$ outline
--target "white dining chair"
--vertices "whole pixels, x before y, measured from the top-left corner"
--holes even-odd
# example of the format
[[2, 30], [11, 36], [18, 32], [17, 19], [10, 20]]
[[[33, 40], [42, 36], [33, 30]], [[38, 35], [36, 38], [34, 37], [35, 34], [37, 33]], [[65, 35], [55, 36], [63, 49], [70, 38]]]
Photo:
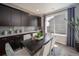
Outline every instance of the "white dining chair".
[[6, 43], [5, 46], [5, 51], [7, 56], [30, 56], [30, 55], [27, 49], [25, 48], [19, 49], [21, 50], [13, 51], [13, 50], [9, 43]]

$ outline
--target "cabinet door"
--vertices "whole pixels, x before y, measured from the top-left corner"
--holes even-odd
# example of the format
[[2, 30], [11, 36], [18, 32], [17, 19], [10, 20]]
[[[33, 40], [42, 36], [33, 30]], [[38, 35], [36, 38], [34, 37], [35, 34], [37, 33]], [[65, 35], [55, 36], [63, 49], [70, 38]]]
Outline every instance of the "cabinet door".
[[29, 16], [28, 26], [37, 26], [37, 21], [36, 17], [31, 15], [32, 16]]
[[24, 12], [21, 12], [22, 19], [22, 23], [20, 24], [23, 26], [27, 26], [29, 20], [28, 19], [28, 14]]
[[37, 21], [38, 27], [41, 27], [41, 17], [37, 17]]
[[21, 12], [20, 11], [16, 9], [12, 9], [12, 26], [20, 26], [21, 24]]
[[11, 11], [9, 7], [2, 5], [0, 5], [0, 26], [7, 26], [11, 25], [10, 21], [11, 23]]
[[28, 17], [29, 22], [28, 20], [27, 26], [31, 26], [32, 20], [32, 16], [30, 14]]

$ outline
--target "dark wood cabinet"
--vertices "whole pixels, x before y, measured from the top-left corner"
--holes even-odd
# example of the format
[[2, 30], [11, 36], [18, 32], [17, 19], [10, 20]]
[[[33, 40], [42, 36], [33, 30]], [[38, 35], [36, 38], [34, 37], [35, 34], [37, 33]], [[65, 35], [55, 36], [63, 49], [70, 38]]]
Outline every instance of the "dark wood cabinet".
[[27, 26], [29, 20], [27, 19], [29, 18], [28, 13], [22, 12], [21, 13], [21, 18], [22, 16], [21, 20], [22, 18], [21, 22], [21, 26]]
[[37, 26], [37, 16], [31, 15], [25, 12], [11, 7], [1, 4], [0, 5], [0, 26]]
[[40, 29], [41, 29], [41, 25], [42, 27], [41, 22], [41, 17], [37, 17], [37, 24]]
[[37, 26], [37, 17], [32, 15], [29, 15], [29, 20], [27, 25], [30, 26]]
[[10, 21], [11, 23], [11, 12], [10, 8], [2, 5], [0, 5], [0, 26], [7, 26], [11, 25]]
[[11, 9], [11, 14], [12, 12], [11, 18], [12, 22], [12, 26], [20, 26], [21, 24], [21, 12], [20, 11], [15, 9]]

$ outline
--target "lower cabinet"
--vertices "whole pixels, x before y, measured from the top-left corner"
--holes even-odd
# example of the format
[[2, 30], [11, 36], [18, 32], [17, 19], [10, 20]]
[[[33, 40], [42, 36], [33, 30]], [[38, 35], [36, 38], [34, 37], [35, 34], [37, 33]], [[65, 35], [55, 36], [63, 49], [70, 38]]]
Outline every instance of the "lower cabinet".
[[5, 44], [8, 42], [11, 46], [13, 50], [15, 50], [19, 48], [21, 48], [20, 40], [21, 42], [23, 40], [23, 36], [12, 36], [12, 37], [0, 38], [0, 55], [2, 55], [6, 54], [5, 51]]

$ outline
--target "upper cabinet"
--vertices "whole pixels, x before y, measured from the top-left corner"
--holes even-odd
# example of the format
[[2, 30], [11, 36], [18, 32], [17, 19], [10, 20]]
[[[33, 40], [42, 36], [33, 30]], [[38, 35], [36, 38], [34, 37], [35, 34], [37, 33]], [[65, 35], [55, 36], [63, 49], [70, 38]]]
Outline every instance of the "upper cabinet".
[[27, 25], [30, 26], [37, 26], [37, 17], [32, 15], [29, 15], [29, 19], [28, 17], [29, 20]]
[[37, 19], [38, 20], [37, 16], [31, 15], [30, 14], [25, 12], [11, 7], [1, 4], [0, 5], [0, 26], [38, 26], [37, 22], [38, 23]]
[[28, 18], [28, 13], [22, 12], [21, 13], [21, 20], [22, 18], [21, 22], [21, 26], [27, 26], [27, 24], [29, 20], [28, 21], [29, 16]]
[[20, 11], [15, 9], [11, 9], [12, 13], [11, 11], [12, 15], [11, 16], [12, 20], [11, 18], [12, 22], [12, 26], [20, 26], [21, 24], [21, 12]]
[[41, 27], [41, 17], [37, 17], [37, 23], [38, 27]]
[[0, 5], [0, 26], [6, 26], [11, 25], [10, 20], [11, 22], [11, 12], [10, 8], [2, 5]]

